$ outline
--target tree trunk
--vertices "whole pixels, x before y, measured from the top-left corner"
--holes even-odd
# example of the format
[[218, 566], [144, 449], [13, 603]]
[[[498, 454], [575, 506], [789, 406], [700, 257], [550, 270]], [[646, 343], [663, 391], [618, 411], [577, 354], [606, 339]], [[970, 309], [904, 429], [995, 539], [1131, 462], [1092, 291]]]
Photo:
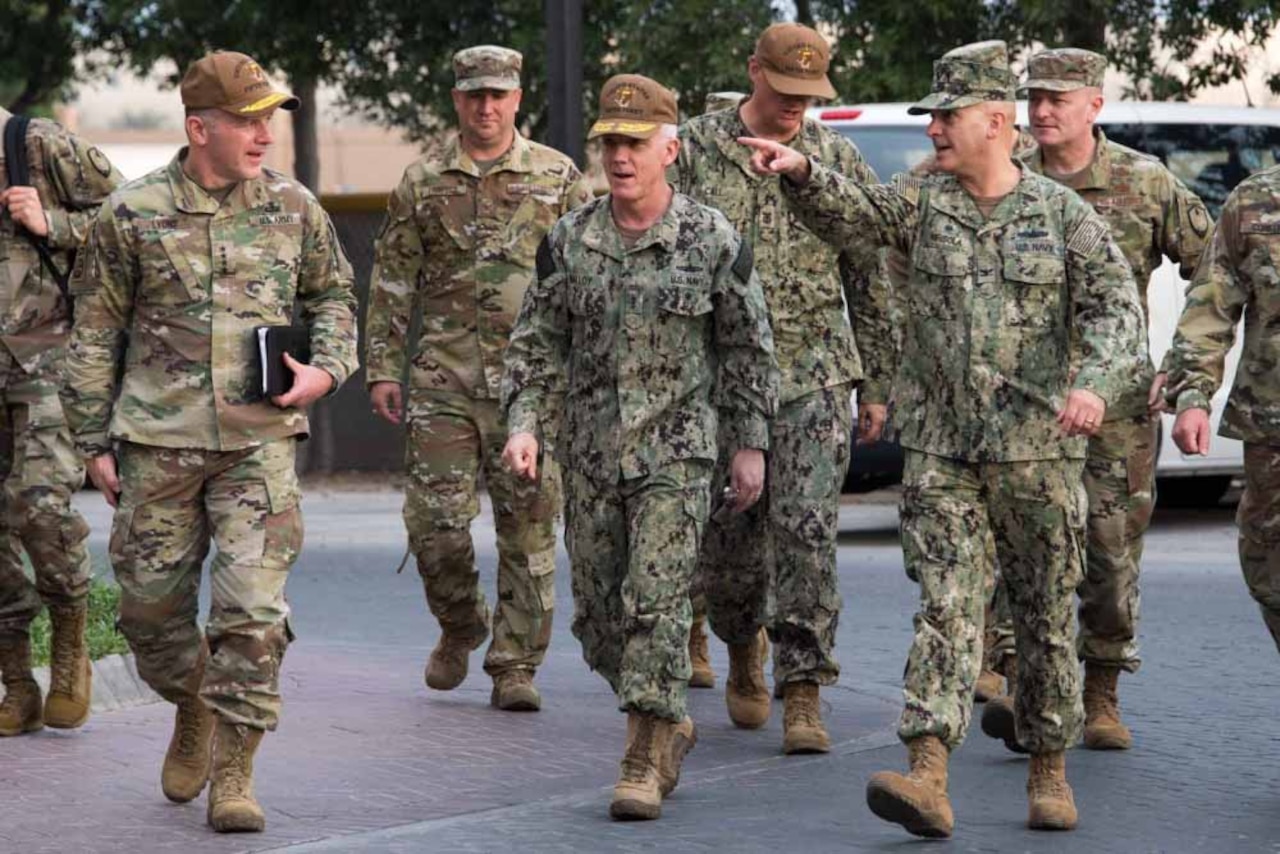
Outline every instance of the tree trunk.
[[796, 22], [810, 27], [814, 27], [814, 20], [810, 0], [795, 0], [796, 16]]
[[299, 108], [291, 113], [294, 148], [294, 171], [296, 179], [319, 196], [320, 170], [318, 147], [316, 91], [317, 80], [296, 76], [290, 80], [294, 93], [301, 101]]

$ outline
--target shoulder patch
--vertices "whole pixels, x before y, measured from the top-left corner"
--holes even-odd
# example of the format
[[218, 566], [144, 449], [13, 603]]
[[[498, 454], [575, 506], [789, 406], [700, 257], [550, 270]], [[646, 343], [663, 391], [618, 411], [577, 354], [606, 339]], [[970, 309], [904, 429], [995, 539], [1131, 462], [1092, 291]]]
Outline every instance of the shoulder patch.
[[731, 268], [733, 272], [745, 285], [749, 280], [754, 268], [754, 257], [752, 248], [748, 240], [742, 239], [739, 244], [739, 250]]
[[1203, 204], [1198, 202], [1191, 205], [1188, 212], [1188, 217], [1189, 223], [1194, 232], [1200, 237], [1205, 237], [1210, 229], [1210, 220], [1207, 210]]
[[555, 266], [550, 243], [549, 236], [544, 236], [537, 249], [535, 262], [537, 278], [543, 280], [550, 277], [555, 271]]
[[101, 150], [95, 146], [88, 149], [87, 153], [87, 157], [94, 169], [103, 177], [110, 177], [112, 172], [112, 167], [109, 161]]
[[1092, 253], [1107, 235], [1108, 229], [1104, 223], [1090, 216], [1080, 223], [1070, 238], [1067, 244], [1067, 250], [1086, 257]]

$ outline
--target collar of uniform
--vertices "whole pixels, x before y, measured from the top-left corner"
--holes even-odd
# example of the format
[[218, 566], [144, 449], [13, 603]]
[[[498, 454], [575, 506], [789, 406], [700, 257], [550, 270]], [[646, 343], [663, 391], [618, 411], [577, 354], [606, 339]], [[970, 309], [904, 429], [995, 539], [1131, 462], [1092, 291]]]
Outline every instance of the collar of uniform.
[[[1040, 190], [1028, 178], [1029, 169], [1019, 163], [1021, 179], [993, 212], [991, 218], [984, 218], [972, 196], [954, 176], [948, 175], [930, 192], [929, 201], [930, 206], [957, 219], [970, 228], [980, 231], [1000, 226], [1015, 218], [1028, 208], [1020, 203], [1024, 200], [1035, 201], [1041, 198]], [[1011, 196], [1017, 195], [1016, 204], [1011, 206], [1005, 204]], [[1015, 216], [1009, 216], [1008, 211], [1015, 211]]]
[[[505, 171], [524, 173], [532, 171], [530, 160], [531, 148], [528, 141], [516, 130], [512, 145], [503, 153], [486, 174], [490, 175]], [[481, 175], [479, 169], [470, 155], [463, 149], [459, 137], [455, 137], [451, 145], [445, 160], [444, 171], [455, 171], [464, 173], [478, 179]]]
[[168, 175], [176, 208], [183, 213], [215, 215], [222, 211], [232, 214], [259, 206], [267, 201], [265, 188], [261, 178], [239, 182], [223, 203], [191, 179], [181, 167], [189, 149], [184, 145], [168, 166]]
[[670, 252], [674, 252], [679, 229], [679, 218], [686, 213], [691, 200], [676, 191], [670, 204], [660, 220], [648, 229], [630, 249], [626, 248], [612, 218], [611, 199], [607, 195], [591, 214], [580, 240], [584, 245], [617, 261], [624, 261], [627, 254], [640, 251], [657, 244]]
[[[752, 132], [741, 119], [740, 105], [738, 109], [724, 111], [723, 116], [717, 114], [714, 120], [720, 124], [715, 135], [716, 144], [724, 156], [737, 165], [749, 176], [753, 178], [758, 177], [751, 167], [751, 149], [737, 141], [741, 136], [752, 136]], [[820, 141], [817, 123], [805, 117], [798, 133], [786, 144], [802, 154], [812, 154], [818, 151]]]
[[[1106, 190], [1111, 184], [1111, 166], [1107, 139], [1101, 128], [1095, 125], [1093, 132], [1095, 147], [1094, 157], [1090, 164], [1081, 174], [1079, 180], [1069, 189], [1078, 190], [1095, 189]], [[1045, 175], [1045, 171], [1042, 148], [1037, 146], [1025, 160], [1029, 167], [1038, 174]]]

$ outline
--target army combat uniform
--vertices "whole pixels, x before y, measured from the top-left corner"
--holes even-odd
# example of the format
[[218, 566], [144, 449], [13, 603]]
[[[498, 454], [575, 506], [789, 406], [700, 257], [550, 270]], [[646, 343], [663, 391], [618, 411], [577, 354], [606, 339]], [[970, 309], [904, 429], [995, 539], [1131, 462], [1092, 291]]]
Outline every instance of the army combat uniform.
[[[1140, 664], [1136, 636], [1140, 602], [1138, 578], [1144, 536], [1154, 508], [1154, 468], [1158, 450], [1157, 421], [1147, 412], [1147, 391], [1154, 375], [1149, 361], [1108, 406], [1102, 427], [1089, 441], [1083, 481], [1089, 498], [1087, 568], [1080, 589], [1078, 653], [1085, 662], [1135, 672]], [[1132, 270], [1147, 319], [1147, 289], [1153, 271], [1165, 256], [1178, 263], [1181, 275], [1190, 280], [1202, 254], [1212, 222], [1203, 203], [1156, 159], [1110, 141], [1095, 127], [1095, 159], [1084, 171], [1065, 177], [1046, 173], [1041, 152], [1036, 148], [1023, 159], [1029, 169], [1064, 184], [1090, 203], [1110, 228], [1111, 235]], [[1023, 88], [1061, 89], [1071, 85], [1100, 85], [1104, 58], [1083, 50], [1049, 50], [1033, 56]]]
[[[446, 636], [474, 649], [489, 635], [489, 614], [476, 566], [469, 524], [479, 512], [476, 477], [482, 471], [494, 508], [498, 550], [498, 595], [493, 614], [493, 638], [484, 665], [492, 676], [511, 669], [536, 670], [549, 643], [554, 599], [555, 520], [561, 505], [555, 468], [533, 483], [514, 478], [499, 461], [507, 434], [498, 410], [503, 355], [525, 292], [533, 278], [535, 253], [543, 237], [563, 214], [591, 199], [590, 190], [569, 157], [517, 134], [511, 148], [485, 170], [478, 168], [457, 140], [439, 155], [425, 157], [409, 167], [390, 200], [387, 223], [378, 240], [366, 331], [366, 382], [401, 382], [410, 350], [408, 335], [415, 307], [422, 312], [421, 331], [412, 363], [408, 401], [408, 474], [404, 518], [430, 607]], [[474, 48], [458, 53], [461, 58], [498, 48]], [[459, 81], [473, 77], [469, 66], [459, 71]]]
[[1227, 198], [1208, 251], [1187, 292], [1187, 301], [1163, 367], [1168, 373], [1167, 399], [1181, 412], [1194, 408], [1209, 410], [1211, 398], [1223, 381], [1225, 357], [1234, 342], [1236, 326], [1244, 318], [1244, 340], [1238, 370], [1219, 428], [1219, 435], [1244, 441], [1245, 489], [1237, 511], [1240, 562], [1250, 593], [1258, 603], [1266, 625], [1280, 650], [1280, 371], [1280, 241], [1280, 168], [1273, 167], [1245, 179]]
[[[851, 392], [864, 376], [854, 328], [868, 359], [891, 359], [892, 334], [885, 288], [870, 288], [877, 261], [874, 247], [863, 253], [856, 242], [843, 252], [828, 245], [798, 218], [777, 177], [756, 175], [750, 168], [750, 151], [736, 140], [752, 134], [735, 108], [699, 116], [684, 124], [675, 181], [677, 188], [699, 202], [720, 210], [751, 246], [769, 309], [781, 379], [778, 417], [771, 423], [767, 481], [763, 498], [745, 513], [718, 515], [709, 525], [700, 564], [710, 626], [730, 646], [748, 643], [764, 625], [775, 644], [774, 682], [834, 684], [840, 671], [833, 649], [841, 602], [836, 575], [836, 538], [840, 490], [848, 467], [852, 426]], [[859, 183], [874, 183], [877, 178], [850, 141], [818, 122], [807, 118], [789, 145]], [[884, 403], [888, 390], [882, 382], [859, 389], [860, 402]], [[727, 447], [721, 451], [712, 495], [718, 495], [726, 482], [729, 456]], [[884, 380], [890, 370], [879, 368], [868, 372]], [[774, 25], [804, 32], [814, 31], [794, 25]]]
[[[44, 710], [44, 722], [54, 726], [74, 726], [89, 709], [87, 654], [84, 647], [84, 612], [90, 577], [90, 562], [86, 544], [88, 524], [71, 506], [71, 497], [84, 483], [84, 467], [72, 443], [58, 395], [60, 369], [71, 324], [71, 309], [51, 271], [6, 209], [0, 208], [0, 387], [0, 469], [5, 483], [0, 500], [0, 666], [12, 695], [0, 709], [0, 734], [11, 735], [23, 725], [10, 719], [10, 706], [18, 701], [17, 680], [31, 690], [26, 644], [30, 624], [44, 603], [50, 607], [55, 633], [50, 706]], [[32, 183], [44, 209], [50, 232], [42, 239], [59, 271], [70, 272], [72, 253], [83, 241], [99, 205], [122, 178], [101, 152], [48, 120], [33, 119], [28, 127], [25, 142]], [[59, 713], [54, 696], [77, 694], [75, 714]], [[19, 548], [29, 555], [36, 583], [25, 575]], [[8, 188], [4, 158], [0, 155], [0, 193]], [[13, 118], [0, 108], [0, 130]]]
[[813, 230], [834, 241], [870, 238], [909, 254], [912, 270], [903, 300], [908, 325], [894, 390], [900, 413], [901, 443], [907, 452], [901, 535], [908, 572], [921, 583], [921, 607], [905, 679], [906, 704], [898, 732], [904, 741], [931, 734], [953, 748], [965, 737], [980, 660], [986, 536], [993, 529], [1000, 566], [1009, 586], [1019, 652], [1017, 727], [1020, 741], [1033, 753], [1060, 752], [1078, 740], [1082, 719], [1070, 600], [1083, 571], [1084, 494], [1080, 482], [1085, 440], [1063, 437], [1055, 417], [1070, 389], [1089, 389], [1107, 400], [1127, 382], [1139, 359], [1140, 309], [1131, 276], [1105, 225], [1079, 197], [1044, 178], [1024, 172], [1018, 184], [986, 218], [954, 178], [899, 176], [891, 186], [861, 187], [816, 162], [805, 186], [784, 185]]

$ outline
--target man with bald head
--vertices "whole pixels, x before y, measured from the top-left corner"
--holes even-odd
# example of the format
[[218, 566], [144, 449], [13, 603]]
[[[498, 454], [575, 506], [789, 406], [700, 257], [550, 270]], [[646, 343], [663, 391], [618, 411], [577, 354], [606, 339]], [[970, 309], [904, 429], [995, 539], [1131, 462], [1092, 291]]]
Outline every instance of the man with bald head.
[[1079, 739], [1082, 718], [1071, 600], [1083, 571], [1085, 496], [1080, 482], [1087, 437], [1099, 429], [1110, 398], [1129, 381], [1140, 357], [1141, 311], [1130, 271], [1103, 221], [1076, 194], [1019, 166], [1010, 156], [1014, 133], [1014, 83], [1004, 42], [989, 41], [954, 49], [935, 63], [933, 92], [910, 110], [932, 115], [928, 130], [940, 172], [930, 176], [899, 176], [888, 186], [863, 186], [773, 141], [749, 140], [757, 169], [786, 176], [783, 184], [805, 222], [836, 245], [869, 238], [906, 253], [911, 267], [902, 298], [907, 321], [894, 389], [906, 461], [900, 525], [907, 573], [919, 582], [921, 599], [905, 676], [905, 706], [898, 730], [911, 755], [908, 775], [880, 771], [869, 783], [867, 796], [872, 812], [921, 836], [949, 836], [954, 825], [947, 790], [947, 760], [966, 734], [980, 661], [987, 537], [993, 535], [1015, 618], [1019, 671], [1015, 708], [1018, 737], [1030, 752], [1028, 825], [1035, 829], [1071, 829], [1078, 818], [1065, 773], [1065, 751]]

